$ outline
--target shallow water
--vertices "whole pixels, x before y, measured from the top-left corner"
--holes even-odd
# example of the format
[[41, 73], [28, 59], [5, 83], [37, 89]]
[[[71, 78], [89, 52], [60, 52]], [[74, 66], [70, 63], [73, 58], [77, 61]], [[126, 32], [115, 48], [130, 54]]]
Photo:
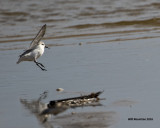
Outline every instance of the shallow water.
[[[112, 112], [116, 113], [116, 123], [111, 124], [111, 127], [117, 127], [121, 128], [126, 127], [134, 127], [140, 128], [153, 127], [157, 128], [160, 124], [159, 103], [159, 88], [160, 81], [159, 77], [160, 71], [159, 69], [160, 65], [160, 45], [159, 40], [160, 36], [160, 2], [157, 0], [102, 0], [98, 1], [94, 0], [48, 0], [40, 2], [37, 0], [27, 0], [21, 1], [6, 0], [0, 2], [0, 60], [0, 82], [0, 127], [7, 128], [25, 128], [32, 127], [36, 128], [43, 127], [31, 113], [20, 103], [20, 99], [37, 99], [41, 93], [47, 90], [49, 91], [49, 96], [45, 101], [68, 97], [79, 96], [80, 94], [72, 93], [60, 94], [56, 92], [56, 89], [61, 87], [70, 92], [94, 92], [104, 90], [104, 92], [100, 97], [107, 99], [102, 101], [103, 107], [87, 108], [81, 108], [69, 110], [60, 116], [74, 112], [80, 113], [83, 112], [101, 112], [108, 113]], [[48, 71], [43, 73], [34, 63], [28, 62], [24, 62], [17, 65], [16, 62], [19, 56], [28, 46], [43, 24], [47, 24], [47, 30], [43, 40], [51, 49], [45, 50], [45, 54], [38, 60], [45, 65]], [[147, 121], [128, 121], [128, 118], [153, 118], [153, 120]], [[61, 119], [57, 119], [57, 122], [61, 122]], [[60, 126], [64, 126], [62, 123]]]

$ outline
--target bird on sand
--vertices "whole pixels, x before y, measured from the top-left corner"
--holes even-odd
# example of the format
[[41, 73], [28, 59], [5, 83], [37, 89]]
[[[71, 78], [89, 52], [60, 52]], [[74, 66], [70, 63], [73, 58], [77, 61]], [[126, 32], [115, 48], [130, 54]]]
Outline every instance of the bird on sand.
[[44, 48], [48, 48], [49, 47], [45, 46], [45, 43], [40, 40], [43, 38], [43, 37], [45, 33], [46, 29], [46, 24], [42, 26], [42, 27], [36, 36], [30, 44], [29, 48], [20, 55], [18, 60], [17, 63], [18, 64], [23, 61], [34, 61], [35, 64], [43, 71], [47, 71], [42, 63], [37, 62], [37, 59], [41, 56], [42, 56], [44, 52]]

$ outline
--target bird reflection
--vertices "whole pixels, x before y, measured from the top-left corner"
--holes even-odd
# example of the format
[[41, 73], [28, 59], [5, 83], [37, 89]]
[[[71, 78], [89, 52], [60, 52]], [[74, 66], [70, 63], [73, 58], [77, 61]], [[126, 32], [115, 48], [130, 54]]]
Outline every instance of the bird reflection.
[[84, 107], [93, 106], [101, 106], [100, 102], [99, 101], [101, 100], [98, 96], [103, 92], [101, 91], [94, 93], [90, 93], [89, 95], [85, 95], [77, 97], [62, 99], [50, 101], [48, 104], [44, 103], [43, 104], [43, 100], [47, 98], [48, 92], [46, 91], [44, 92], [43, 92], [37, 100], [30, 100], [30, 101], [26, 99], [20, 99], [20, 101], [24, 106], [27, 109], [33, 114], [36, 116], [36, 117], [45, 128], [53, 128], [53, 127], [49, 121], [50, 117], [54, 115], [54, 116], [59, 114], [65, 111], [70, 108]]

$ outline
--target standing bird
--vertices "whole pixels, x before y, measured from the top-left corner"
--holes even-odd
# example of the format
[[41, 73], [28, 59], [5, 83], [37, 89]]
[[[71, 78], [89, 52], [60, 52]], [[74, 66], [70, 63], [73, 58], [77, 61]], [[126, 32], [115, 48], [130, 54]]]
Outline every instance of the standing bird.
[[21, 54], [18, 61], [17, 62], [18, 65], [21, 61], [34, 61], [39, 68], [41, 68], [41, 70], [46, 71], [47, 71], [42, 63], [37, 62], [37, 59], [41, 56], [42, 56], [44, 52], [44, 48], [48, 48], [49, 47], [45, 46], [44, 42], [41, 41], [41, 40], [43, 37], [45, 33], [46, 29], [46, 24], [42, 26], [42, 27], [36, 36], [30, 44], [29, 49], [28, 49], [23, 53]]

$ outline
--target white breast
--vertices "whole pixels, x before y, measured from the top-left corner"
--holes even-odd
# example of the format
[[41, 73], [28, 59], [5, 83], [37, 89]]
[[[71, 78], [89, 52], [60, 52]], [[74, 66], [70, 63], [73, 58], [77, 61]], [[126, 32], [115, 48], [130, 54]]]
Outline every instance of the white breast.
[[36, 59], [43, 55], [44, 51], [44, 47], [43, 47], [39, 45], [38, 45], [34, 51], [33, 52], [34, 55]]

